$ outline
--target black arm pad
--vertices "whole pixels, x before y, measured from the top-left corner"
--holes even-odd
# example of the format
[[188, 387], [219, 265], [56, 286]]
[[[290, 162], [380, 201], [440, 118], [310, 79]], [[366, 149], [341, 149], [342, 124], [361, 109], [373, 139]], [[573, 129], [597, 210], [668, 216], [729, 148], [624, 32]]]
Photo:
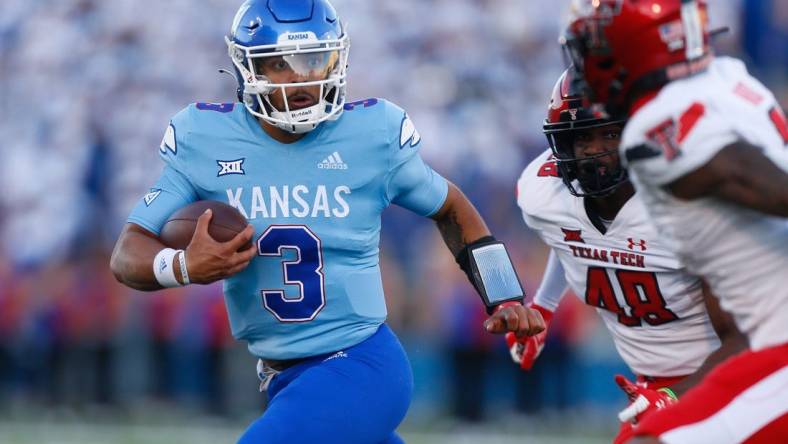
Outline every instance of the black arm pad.
[[[492, 236], [485, 236], [465, 246], [457, 255], [455, 259], [470, 281], [482, 299], [487, 309], [487, 312], [491, 314], [497, 306], [505, 302], [516, 301], [522, 303], [524, 297], [524, 293], [520, 284], [513, 266], [503, 244]], [[500, 245], [503, 250], [497, 249], [498, 254], [493, 257], [494, 262], [490, 262], [488, 257], [480, 263], [474, 253], [485, 247], [493, 246]], [[491, 267], [497, 268], [495, 273], [489, 273]], [[499, 293], [504, 292], [510, 294], [490, 294], [490, 291]]]

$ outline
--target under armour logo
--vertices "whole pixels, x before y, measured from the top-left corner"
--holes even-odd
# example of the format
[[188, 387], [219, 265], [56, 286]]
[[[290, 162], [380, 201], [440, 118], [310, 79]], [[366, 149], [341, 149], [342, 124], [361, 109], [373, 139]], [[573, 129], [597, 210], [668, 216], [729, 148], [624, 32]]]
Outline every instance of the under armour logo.
[[584, 239], [581, 236], [581, 230], [573, 230], [564, 228], [560, 228], [564, 234], [564, 242], [574, 242], [585, 243]]
[[642, 239], [639, 240], [639, 242], [635, 242], [632, 237], [627, 239], [628, 243], [628, 249], [633, 250], [636, 246], [640, 248], [641, 251], [645, 251], [647, 250], [646, 241]]
[[217, 160], [217, 164], [219, 165], [220, 169], [216, 177], [230, 174], [234, 174], [245, 175], [242, 165], [245, 159], [245, 158], [236, 160], [228, 161]]
[[577, 115], [578, 109], [569, 109], [567, 110], [570, 115], [571, 119], [573, 121], [577, 119]]

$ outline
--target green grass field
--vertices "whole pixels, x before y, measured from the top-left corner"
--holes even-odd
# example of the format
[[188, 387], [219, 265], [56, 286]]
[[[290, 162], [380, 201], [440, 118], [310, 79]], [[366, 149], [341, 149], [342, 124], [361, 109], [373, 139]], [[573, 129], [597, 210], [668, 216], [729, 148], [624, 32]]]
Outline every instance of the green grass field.
[[[199, 444], [234, 443], [243, 428], [241, 424], [235, 424], [199, 417], [188, 423], [151, 425], [112, 423], [97, 424], [74, 421], [40, 422], [16, 421], [0, 421], [0, 443], [7, 444]], [[557, 429], [552, 432], [541, 430], [537, 433], [529, 434], [524, 427], [521, 434], [495, 432], [496, 427], [486, 426], [461, 427], [451, 431], [403, 431], [402, 435], [406, 442], [412, 444], [512, 444], [516, 443], [551, 444], [584, 444], [609, 443], [611, 438], [600, 436], [583, 436], [581, 432], [562, 432]]]
[[[121, 408], [90, 404], [79, 407], [47, 406], [40, 403], [14, 402], [0, 405], [0, 444], [203, 444], [234, 443], [249, 423], [255, 419], [255, 413], [242, 411], [230, 416], [212, 416], [171, 403], [153, 402], [134, 403]], [[398, 431], [408, 444], [514, 444], [596, 444], [609, 443], [615, 433], [616, 424], [611, 412], [591, 407], [563, 412], [546, 411], [537, 416], [524, 416], [502, 411], [488, 416], [488, 421], [480, 423], [461, 422], [435, 411], [414, 406]]]
[[[181, 443], [196, 444], [234, 443], [240, 430], [236, 428], [196, 426], [157, 426], [123, 425], [52, 424], [12, 423], [0, 423], [0, 442], [7, 444], [173, 444]], [[479, 431], [471, 433], [432, 433], [406, 432], [401, 434], [408, 444], [474, 444], [478, 443], [497, 444], [531, 443], [536, 444], [585, 444], [606, 443], [610, 440], [599, 438], [562, 436], [558, 433], [551, 435], [531, 435], [511, 436]]]

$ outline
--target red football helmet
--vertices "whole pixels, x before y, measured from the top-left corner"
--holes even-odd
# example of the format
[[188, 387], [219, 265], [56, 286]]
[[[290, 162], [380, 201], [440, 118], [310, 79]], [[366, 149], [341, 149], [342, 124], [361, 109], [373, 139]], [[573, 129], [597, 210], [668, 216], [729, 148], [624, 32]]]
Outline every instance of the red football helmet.
[[618, 153], [616, 149], [586, 156], [577, 156], [574, 149], [575, 137], [578, 132], [609, 125], [624, 125], [624, 121], [610, 119], [602, 105], [592, 103], [584, 93], [582, 80], [577, 77], [574, 69], [570, 67], [559, 78], [553, 89], [543, 129], [555, 158], [560, 175], [571, 194], [579, 197], [590, 196], [603, 196], [612, 192], [619, 186], [627, 181], [627, 173], [617, 161], [613, 169], [610, 162], [604, 162], [606, 157], [611, 156], [617, 159]]
[[576, 0], [573, 5], [573, 18], [563, 38], [563, 44], [579, 74], [585, 79], [590, 96], [594, 102], [605, 104], [611, 114], [625, 113], [634, 101], [645, 92], [657, 90], [667, 82], [705, 70], [711, 58], [710, 41], [706, 0]]

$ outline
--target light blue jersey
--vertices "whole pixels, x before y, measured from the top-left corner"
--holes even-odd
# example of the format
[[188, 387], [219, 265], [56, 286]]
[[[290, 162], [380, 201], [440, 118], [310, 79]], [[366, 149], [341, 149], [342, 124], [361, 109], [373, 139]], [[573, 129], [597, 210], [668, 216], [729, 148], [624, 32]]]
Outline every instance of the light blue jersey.
[[380, 98], [347, 104], [340, 119], [323, 123], [294, 144], [280, 144], [265, 133], [256, 119], [240, 104], [192, 104], [173, 118], [159, 150], [166, 167], [154, 188], [136, 206], [128, 220], [157, 234], [170, 214], [195, 200], [218, 200], [236, 207], [254, 226], [258, 254], [244, 271], [224, 281], [225, 300], [234, 338], [246, 340], [253, 355], [269, 359], [292, 359], [322, 354], [354, 346], [374, 334], [387, 316], [379, 266], [378, 249], [382, 212], [391, 202], [425, 216], [433, 215], [444, 203], [448, 188], [446, 180], [429, 168], [418, 155], [420, 136], [402, 109]]

